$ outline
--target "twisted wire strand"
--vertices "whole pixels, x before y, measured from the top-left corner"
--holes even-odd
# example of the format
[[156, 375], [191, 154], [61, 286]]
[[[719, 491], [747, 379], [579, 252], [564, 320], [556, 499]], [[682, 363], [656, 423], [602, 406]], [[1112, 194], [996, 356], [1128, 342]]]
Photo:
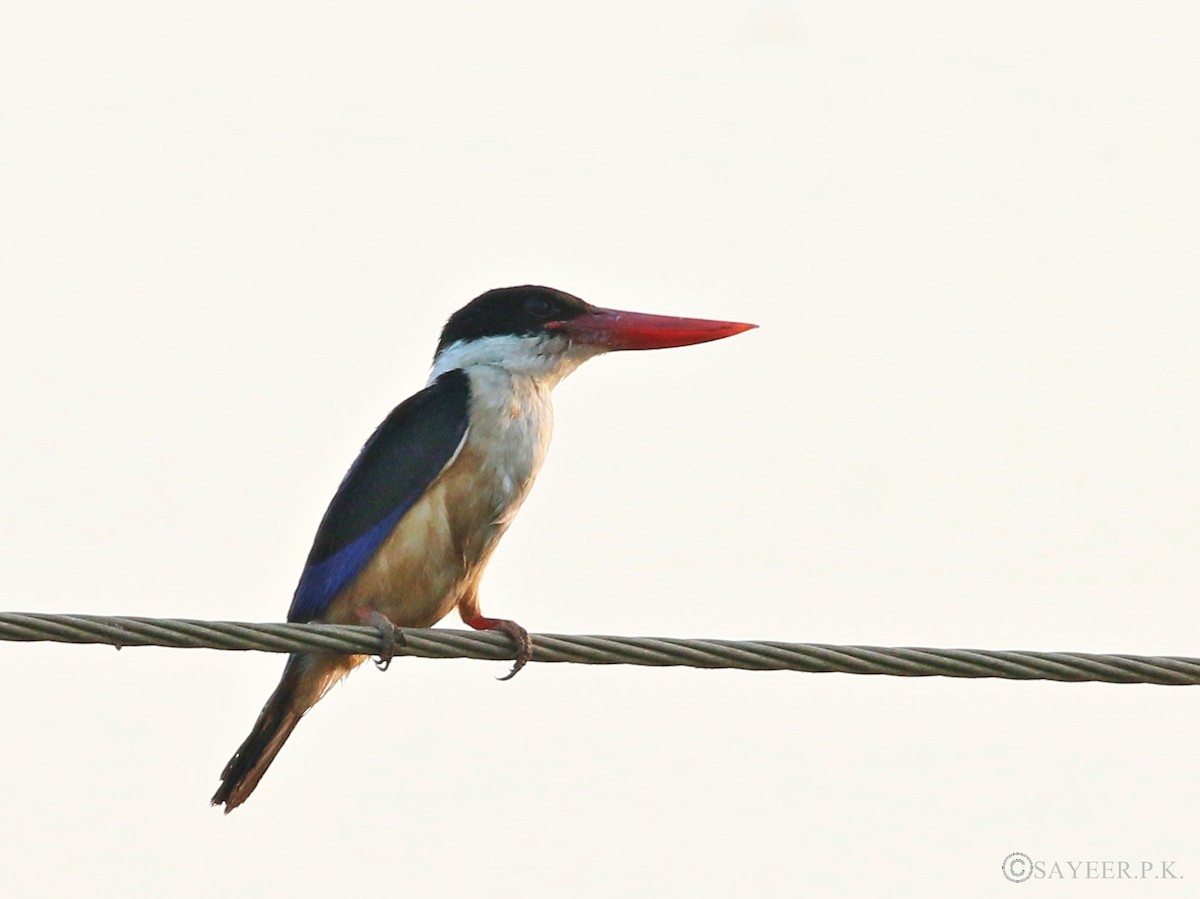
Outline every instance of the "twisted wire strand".
[[[533, 634], [533, 661], [587, 664], [618, 664], [885, 675], [907, 677], [944, 677], [1181, 685], [1200, 685], [1200, 658], [1081, 653], [860, 646], [730, 640]], [[279, 652], [317, 651], [377, 655], [383, 650], [383, 635], [373, 627], [343, 625], [241, 622], [31, 613], [0, 613], [0, 640], [184, 648]], [[492, 632], [405, 628], [395, 654], [426, 658], [514, 659], [514, 649], [506, 636]]]

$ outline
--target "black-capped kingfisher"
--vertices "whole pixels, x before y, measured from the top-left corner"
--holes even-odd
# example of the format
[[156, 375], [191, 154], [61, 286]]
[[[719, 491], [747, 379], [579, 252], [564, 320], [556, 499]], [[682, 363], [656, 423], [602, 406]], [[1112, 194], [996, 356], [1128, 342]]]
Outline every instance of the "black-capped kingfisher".
[[[469, 627], [505, 632], [518, 648], [511, 678], [532, 655], [527, 631], [512, 621], [482, 615], [477, 588], [488, 559], [528, 493], [548, 448], [552, 427], [551, 389], [584, 361], [607, 351], [677, 347], [725, 338], [755, 327], [749, 324], [641, 314], [596, 307], [572, 295], [546, 287], [522, 286], [487, 291], [450, 316], [442, 332], [426, 387], [397, 406], [370, 437], [338, 488], [319, 526], [288, 613], [288, 622], [373, 623], [391, 634], [394, 627], [429, 628], [455, 608]], [[369, 657], [364, 655], [294, 653], [250, 733], [225, 768], [212, 802], [229, 812], [247, 799], [303, 715], [337, 682]]]

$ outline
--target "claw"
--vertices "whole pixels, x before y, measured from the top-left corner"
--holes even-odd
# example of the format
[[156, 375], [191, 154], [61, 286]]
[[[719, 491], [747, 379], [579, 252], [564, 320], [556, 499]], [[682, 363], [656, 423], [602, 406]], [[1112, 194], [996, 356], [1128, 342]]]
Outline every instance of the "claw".
[[364, 615], [359, 615], [364, 624], [375, 627], [380, 633], [382, 649], [374, 663], [379, 671], [385, 671], [389, 668], [397, 647], [406, 647], [406, 639], [402, 630], [391, 622], [386, 616], [376, 610]]
[[501, 682], [510, 680], [519, 672], [532, 657], [532, 641], [526, 629], [510, 620], [502, 620], [497, 622], [496, 629], [507, 635], [516, 644], [517, 650], [513, 667], [507, 675], [496, 678]]
[[477, 615], [469, 617], [464, 616], [464, 621], [471, 627], [477, 630], [496, 630], [508, 636], [516, 646], [516, 655], [513, 667], [507, 675], [496, 679], [501, 681], [508, 681], [519, 672], [532, 657], [533, 651], [532, 639], [526, 629], [513, 621], [504, 619], [492, 619]]

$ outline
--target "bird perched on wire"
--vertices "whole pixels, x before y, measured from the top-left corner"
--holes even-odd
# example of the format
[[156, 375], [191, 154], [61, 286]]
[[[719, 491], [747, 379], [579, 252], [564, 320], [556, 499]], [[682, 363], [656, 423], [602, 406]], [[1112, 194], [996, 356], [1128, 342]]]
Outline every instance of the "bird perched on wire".
[[[641, 314], [596, 307], [564, 292], [536, 285], [489, 290], [452, 315], [443, 329], [426, 387], [397, 406], [367, 441], [336, 492], [320, 524], [288, 614], [289, 622], [372, 623], [384, 630], [386, 644], [398, 627], [429, 628], [456, 607], [464, 622], [475, 629], [495, 629], [509, 636], [518, 650], [510, 678], [531, 658], [532, 645], [527, 631], [511, 620], [484, 617], [478, 598], [479, 581], [489, 557], [527, 495], [547, 450], [552, 430], [551, 388], [587, 359], [608, 351], [675, 347], [721, 339], [756, 327], [749, 324]], [[213, 803], [231, 811], [250, 795], [302, 716], [338, 681], [368, 658], [362, 655], [294, 653], [250, 733], [224, 769]]]

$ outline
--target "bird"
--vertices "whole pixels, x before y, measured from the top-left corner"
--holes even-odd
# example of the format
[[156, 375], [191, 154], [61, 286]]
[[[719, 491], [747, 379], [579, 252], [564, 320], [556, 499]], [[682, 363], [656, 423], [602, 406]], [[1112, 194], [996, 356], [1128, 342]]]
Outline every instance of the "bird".
[[[546, 454], [552, 431], [551, 389], [585, 361], [608, 351], [677, 347], [717, 340], [755, 328], [753, 324], [634, 313], [595, 306], [566, 292], [543, 286], [527, 285], [488, 290], [451, 315], [442, 330], [426, 386], [394, 408], [372, 434], [345, 475], [320, 522], [287, 615], [287, 621], [375, 625], [384, 633], [385, 650], [377, 664], [386, 668], [398, 627], [429, 628], [455, 609], [470, 628], [504, 632], [517, 648], [511, 678], [532, 656], [529, 632], [511, 620], [483, 616], [479, 599], [479, 580], [494, 549], [528, 494]], [[228, 813], [246, 801], [302, 717], [338, 682], [370, 656], [306, 652], [290, 654], [281, 678], [248, 735], [224, 769], [211, 803]]]

